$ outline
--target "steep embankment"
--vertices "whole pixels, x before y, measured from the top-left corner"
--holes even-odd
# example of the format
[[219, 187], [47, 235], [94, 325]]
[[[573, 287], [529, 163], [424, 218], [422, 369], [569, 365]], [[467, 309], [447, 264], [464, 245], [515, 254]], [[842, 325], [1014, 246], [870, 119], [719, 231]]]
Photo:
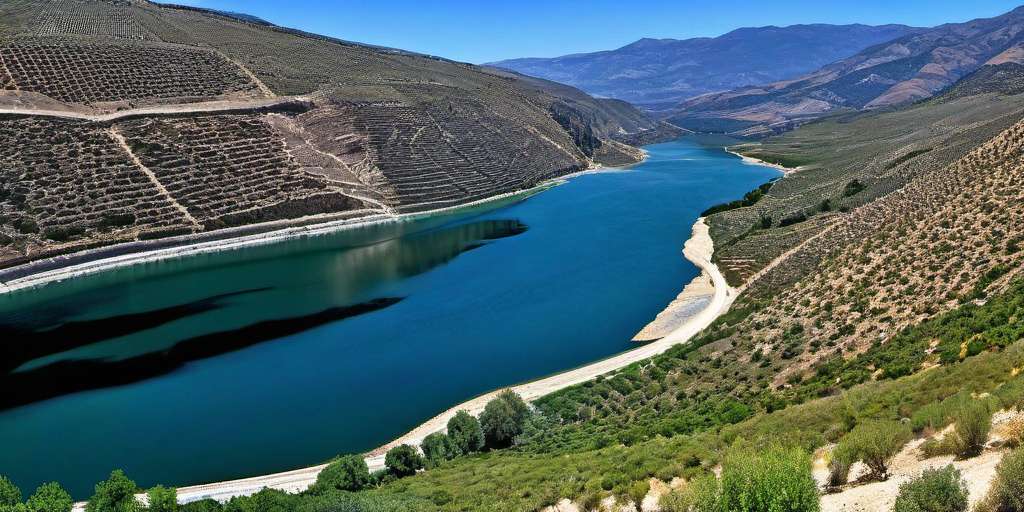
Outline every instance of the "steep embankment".
[[0, 4], [0, 132], [7, 137], [0, 146], [0, 268], [92, 248], [280, 222], [304, 222], [315, 216], [355, 217], [446, 208], [530, 188], [549, 179], [602, 164], [619, 165], [637, 162], [643, 153], [612, 138], [658, 134], [659, 126], [628, 105], [596, 100], [572, 88], [523, 80], [474, 66], [399, 51], [364, 46], [205, 11], [140, 2], [49, 2], [17, 0]]
[[986, 64], [998, 64], [1008, 61], [1016, 62], [1020, 57], [1020, 35], [1024, 27], [1024, 7], [998, 17], [974, 20], [964, 23], [943, 25], [873, 46], [853, 56], [830, 64], [798, 78], [701, 96], [681, 103], [667, 116], [671, 122], [688, 129], [758, 135], [787, 130], [807, 121], [837, 111], [888, 108], [932, 97]]

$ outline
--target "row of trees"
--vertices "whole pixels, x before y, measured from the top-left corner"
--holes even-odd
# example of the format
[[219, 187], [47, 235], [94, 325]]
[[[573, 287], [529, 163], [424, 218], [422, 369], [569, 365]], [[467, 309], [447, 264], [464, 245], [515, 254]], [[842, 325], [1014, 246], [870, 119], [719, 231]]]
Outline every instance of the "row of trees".
[[[148, 505], [144, 505], [137, 500], [135, 495], [139, 492], [139, 487], [120, 470], [114, 470], [108, 479], [97, 484], [93, 495], [86, 504], [86, 512], [174, 512], [178, 509], [176, 489], [159, 486], [152, 488], [147, 493]], [[0, 476], [0, 512], [70, 512], [73, 507], [73, 500], [69, 493], [56, 482], [52, 482], [41, 485], [25, 502], [21, 502], [22, 496], [20, 489], [4, 476]]]
[[353, 454], [339, 457], [325, 468], [318, 477], [310, 492], [321, 493], [331, 490], [356, 491], [391, 480], [413, 475], [421, 469], [432, 469], [452, 459], [490, 449], [509, 448], [523, 431], [532, 411], [519, 395], [510, 390], [505, 390], [487, 404], [479, 419], [464, 410], [459, 411], [447, 422], [447, 432], [435, 432], [425, 437], [419, 448], [409, 445], [401, 445], [391, 448], [385, 455], [385, 470], [371, 474], [362, 456]]

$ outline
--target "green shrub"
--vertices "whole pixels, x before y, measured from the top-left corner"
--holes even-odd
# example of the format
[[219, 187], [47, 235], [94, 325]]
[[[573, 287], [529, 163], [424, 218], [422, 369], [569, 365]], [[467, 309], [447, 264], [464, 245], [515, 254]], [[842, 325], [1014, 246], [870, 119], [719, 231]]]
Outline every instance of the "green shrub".
[[485, 444], [491, 448], [503, 448], [511, 445], [515, 437], [521, 434], [529, 413], [529, 408], [519, 395], [510, 390], [505, 390], [487, 404], [480, 418], [480, 424], [484, 434]]
[[21, 502], [22, 495], [20, 489], [15, 485], [5, 476], [0, 475], [0, 508], [7, 507], [13, 507]]
[[168, 488], [161, 486], [157, 486], [150, 489], [147, 493], [149, 502], [148, 507], [148, 512], [175, 512], [178, 510], [177, 493], [175, 488]]
[[401, 478], [401, 477], [414, 475], [416, 471], [424, 467], [423, 459], [417, 451], [415, 447], [408, 445], [400, 445], [390, 449], [385, 456], [385, 465], [394, 476]]
[[820, 500], [816, 483], [813, 477], [811, 459], [802, 449], [773, 447], [761, 453], [755, 452], [748, 448], [733, 448], [725, 457], [716, 500], [706, 483], [698, 490], [699, 495], [694, 498], [695, 510], [704, 511], [717, 510], [723, 512], [771, 512], [783, 510], [793, 512], [816, 512], [820, 510]]
[[1018, 449], [1003, 456], [997, 468], [996, 477], [988, 494], [981, 504], [976, 508], [980, 512], [1024, 512], [1024, 449]]
[[952, 452], [962, 458], [972, 457], [980, 454], [986, 444], [991, 427], [992, 414], [993, 412], [985, 401], [977, 400], [963, 402], [954, 414], [955, 427], [951, 434]]
[[424, 456], [424, 464], [427, 469], [431, 469], [437, 467], [443, 462], [452, 458], [452, 451], [450, 447], [450, 443], [447, 435], [440, 432], [434, 432], [425, 437], [420, 446]]
[[447, 425], [447, 433], [452, 451], [453, 456], [464, 455], [476, 452], [483, 448], [484, 444], [484, 435], [478, 420], [466, 411], [460, 410], [449, 421]]
[[351, 454], [340, 457], [332, 462], [319, 473], [316, 481], [310, 489], [314, 493], [322, 493], [330, 490], [357, 491], [367, 487], [370, 483], [370, 476], [367, 464], [362, 456]]
[[51, 482], [39, 486], [26, 503], [28, 509], [32, 512], [71, 512], [73, 505], [73, 500], [69, 493], [56, 482]]
[[637, 511], [642, 511], [642, 502], [650, 490], [649, 482], [645, 480], [634, 481], [628, 488], [627, 493], [628, 497]]
[[892, 512], [961, 512], [967, 510], [969, 493], [959, 470], [950, 465], [944, 468], [925, 470], [920, 477], [911, 481], [901, 484], [899, 492]]
[[837, 445], [830, 454], [828, 467], [829, 469], [828, 486], [832, 488], [837, 488], [847, 483], [850, 469], [852, 465], [857, 459], [856, 454], [851, 451], [849, 445]]
[[884, 480], [888, 478], [888, 466], [891, 460], [911, 437], [910, 429], [901, 423], [893, 421], [871, 421], [858, 425], [841, 440], [837, 448], [864, 462], [871, 471], [871, 477], [877, 479]]
[[134, 495], [138, 489], [134, 481], [130, 480], [122, 470], [114, 470], [108, 479], [95, 485], [95, 494], [87, 501], [86, 512], [137, 512], [143, 508]]

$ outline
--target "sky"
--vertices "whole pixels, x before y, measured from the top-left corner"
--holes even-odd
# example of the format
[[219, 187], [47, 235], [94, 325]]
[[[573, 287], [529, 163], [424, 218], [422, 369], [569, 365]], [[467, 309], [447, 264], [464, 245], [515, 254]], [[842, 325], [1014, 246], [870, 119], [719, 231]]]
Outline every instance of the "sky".
[[644, 37], [685, 39], [692, 37], [717, 36], [739, 27], [809, 23], [856, 23], [875, 24], [898, 23], [917, 26], [929, 26], [999, 15], [1020, 5], [1021, 0], [725, 0], [592, 0], [586, 1], [548, 0], [163, 0], [169, 2], [248, 13], [274, 23], [347, 40], [409, 50], [474, 63], [521, 57], [552, 57], [566, 54], [614, 49]]

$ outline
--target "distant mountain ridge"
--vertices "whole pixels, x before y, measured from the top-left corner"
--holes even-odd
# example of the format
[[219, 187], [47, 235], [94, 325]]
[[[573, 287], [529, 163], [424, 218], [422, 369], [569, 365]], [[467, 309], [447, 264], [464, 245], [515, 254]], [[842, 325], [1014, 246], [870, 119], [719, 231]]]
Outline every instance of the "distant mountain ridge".
[[1002, 74], [983, 73], [984, 76], [1005, 76], [1007, 65], [1024, 63], [1024, 6], [1001, 16], [939, 26], [928, 30], [915, 32], [888, 42], [876, 45], [848, 58], [840, 60], [796, 79], [781, 81], [762, 86], [751, 86], [690, 99], [680, 104], [668, 118], [673, 124], [700, 131], [719, 131], [750, 135], [783, 131], [801, 123], [843, 109], [877, 109], [901, 105], [933, 97], [984, 67], [1003, 65]]
[[871, 46], [922, 30], [902, 25], [885, 25], [881, 26], [812, 24], [781, 27], [770, 26], [738, 29], [718, 37], [705, 37], [682, 40], [644, 38], [616, 50], [575, 54], [552, 58], [529, 58], [498, 61], [489, 65], [574, 86], [595, 95], [625, 100], [651, 110], [656, 110], [702, 94], [773, 82], [802, 75], [825, 65], [850, 56]]

